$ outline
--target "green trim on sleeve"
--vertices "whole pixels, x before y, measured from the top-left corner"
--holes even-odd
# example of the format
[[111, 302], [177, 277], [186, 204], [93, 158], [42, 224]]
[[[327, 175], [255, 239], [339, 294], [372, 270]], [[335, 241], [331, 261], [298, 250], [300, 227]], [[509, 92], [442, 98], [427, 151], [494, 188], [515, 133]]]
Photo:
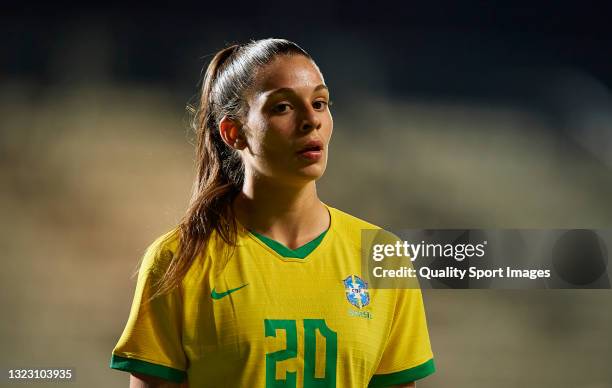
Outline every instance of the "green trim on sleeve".
[[182, 383], [186, 379], [187, 375], [185, 371], [180, 370], [165, 366], [132, 358], [126, 358], [113, 354], [111, 358], [110, 368], [128, 372], [134, 372], [152, 376], [178, 383]]
[[409, 369], [388, 374], [374, 375], [370, 381], [368, 388], [373, 388], [384, 387], [412, 382], [423, 378], [435, 372], [435, 367], [434, 360], [430, 359], [424, 363]]

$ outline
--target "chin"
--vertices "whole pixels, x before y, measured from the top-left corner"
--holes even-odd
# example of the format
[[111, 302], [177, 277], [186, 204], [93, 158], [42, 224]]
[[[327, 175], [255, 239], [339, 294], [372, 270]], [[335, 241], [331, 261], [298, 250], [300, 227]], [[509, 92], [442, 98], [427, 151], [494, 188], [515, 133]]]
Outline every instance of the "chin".
[[315, 181], [322, 177], [325, 171], [325, 167], [317, 164], [312, 165], [300, 168], [298, 171], [292, 171], [294, 172], [289, 174], [292, 176], [288, 179], [294, 179], [298, 182], [305, 183], [303, 182]]
[[325, 166], [316, 165], [312, 165], [305, 168], [300, 171], [301, 176], [309, 180], [317, 180], [323, 176], [325, 171]]

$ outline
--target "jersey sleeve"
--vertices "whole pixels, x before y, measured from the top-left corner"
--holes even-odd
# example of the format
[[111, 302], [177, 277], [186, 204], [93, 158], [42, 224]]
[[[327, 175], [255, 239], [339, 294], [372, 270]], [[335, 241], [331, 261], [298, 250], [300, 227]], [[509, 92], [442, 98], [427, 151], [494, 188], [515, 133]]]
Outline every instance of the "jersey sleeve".
[[420, 289], [396, 289], [397, 295], [395, 312], [388, 339], [377, 369], [370, 381], [369, 387], [384, 387], [416, 381], [434, 373], [435, 367], [428, 332], [421, 291]]
[[186, 379], [187, 359], [183, 350], [181, 337], [182, 327], [182, 299], [179, 288], [171, 292], [149, 301], [156, 280], [162, 273], [172, 254], [169, 250], [165, 249], [163, 243], [164, 239], [160, 238], [147, 249], [141, 264], [134, 296], [128, 321], [118, 342], [112, 352], [110, 367], [119, 370], [139, 373], [156, 377], [179, 383]]

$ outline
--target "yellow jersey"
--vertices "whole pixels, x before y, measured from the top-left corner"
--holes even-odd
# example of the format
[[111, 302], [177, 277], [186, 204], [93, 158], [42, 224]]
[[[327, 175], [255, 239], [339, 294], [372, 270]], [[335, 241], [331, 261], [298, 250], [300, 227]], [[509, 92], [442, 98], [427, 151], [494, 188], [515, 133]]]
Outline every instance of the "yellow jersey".
[[178, 288], [147, 303], [155, 279], [161, 274], [178, 245], [172, 233], [162, 236], [149, 247], [142, 262], [128, 322], [111, 356], [111, 368], [150, 375], [177, 382], [188, 381], [190, 387], [381, 387], [415, 381], [435, 371], [420, 289], [370, 289], [361, 272], [361, 230], [380, 228], [328, 206], [331, 219], [330, 227], [304, 258], [291, 257], [243, 227], [239, 227], [236, 247], [231, 248], [214, 234], [203, 253], [198, 256]]

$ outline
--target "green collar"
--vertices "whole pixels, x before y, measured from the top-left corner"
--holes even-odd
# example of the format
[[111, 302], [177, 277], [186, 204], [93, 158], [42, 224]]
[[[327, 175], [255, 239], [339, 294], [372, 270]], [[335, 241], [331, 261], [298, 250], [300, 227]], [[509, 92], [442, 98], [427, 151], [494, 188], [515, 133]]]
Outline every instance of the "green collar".
[[253, 231], [250, 232], [261, 241], [281, 256], [287, 258], [296, 258], [303, 259], [316, 249], [322, 241], [328, 230], [327, 230], [313, 240], [296, 249], [291, 249], [276, 241], [270, 238]]

